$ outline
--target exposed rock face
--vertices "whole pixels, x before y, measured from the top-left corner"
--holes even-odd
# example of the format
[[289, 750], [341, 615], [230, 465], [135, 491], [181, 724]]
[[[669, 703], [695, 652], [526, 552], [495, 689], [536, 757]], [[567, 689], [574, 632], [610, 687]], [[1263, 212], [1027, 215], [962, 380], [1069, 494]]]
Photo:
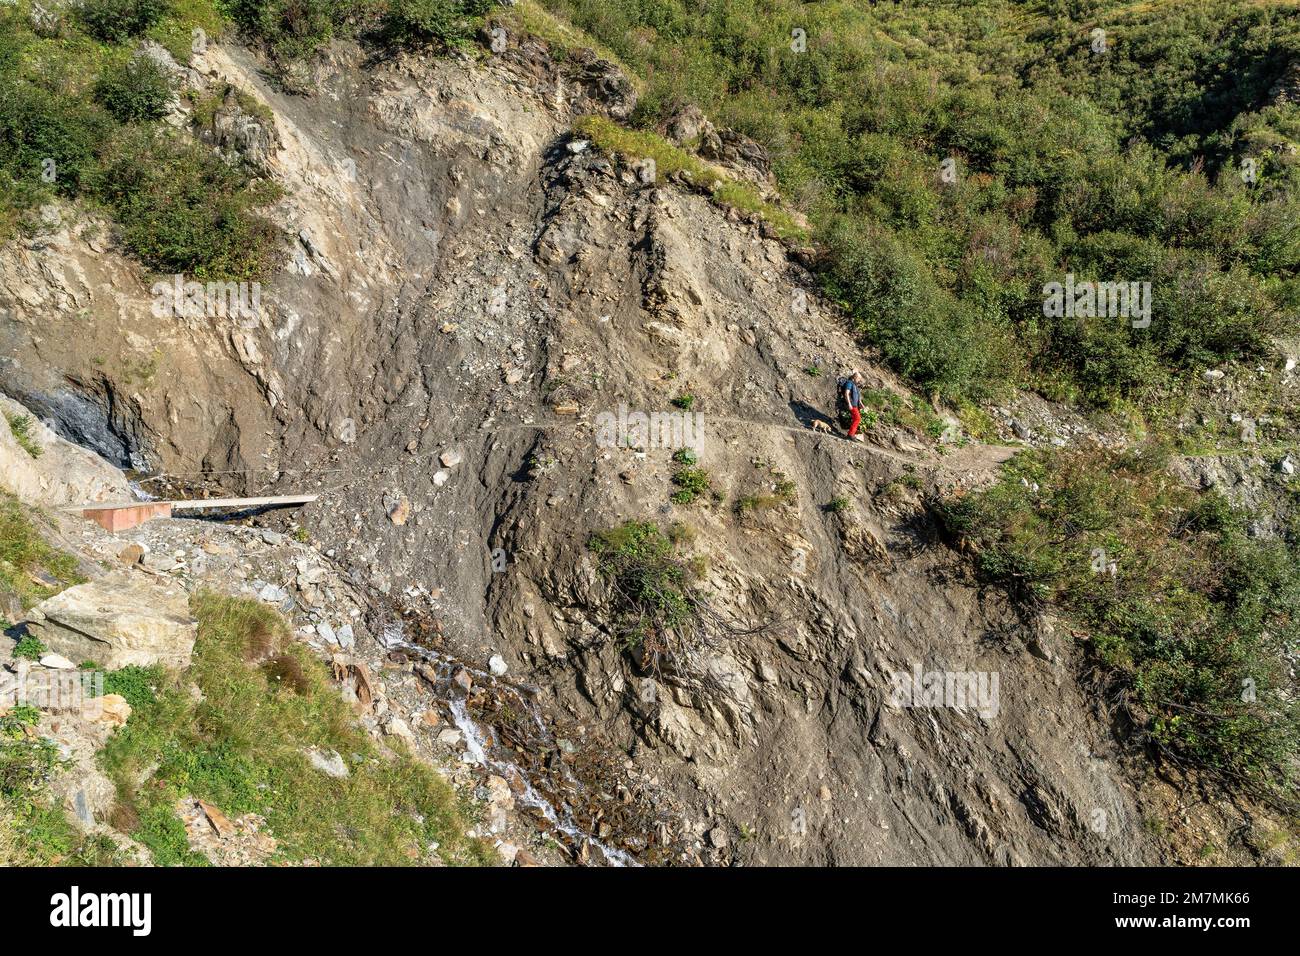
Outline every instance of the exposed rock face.
[[210, 128], [204, 133], [224, 156], [234, 159], [240, 159], [262, 169], [269, 169], [274, 153], [282, 146], [277, 132], [271, 121], [251, 114], [243, 107], [233, 86], [226, 90], [221, 105], [214, 113]]
[[59, 654], [77, 662], [90, 660], [110, 671], [129, 665], [144, 666], [155, 664], [179, 668], [188, 667], [196, 635], [196, 624], [189, 616], [187, 596], [182, 588], [157, 582], [139, 572], [120, 570], [88, 583], [70, 588], [30, 610], [26, 630]]
[[[48, 507], [106, 501], [130, 501], [132, 497], [125, 475], [93, 452], [67, 441], [47, 427], [22, 405], [0, 394], [0, 489], [8, 491], [27, 503]], [[36, 458], [18, 444], [9, 424], [9, 417], [27, 420], [29, 440], [42, 452]]]
[[[358, 586], [418, 603], [447, 624], [438, 634], [461, 661], [509, 660], [509, 675], [536, 685], [546, 706], [600, 732], [620, 754], [692, 805], [709, 860], [769, 863], [1142, 863], [1162, 858], [1139, 824], [1141, 805], [1068, 669], [1072, 649], [1063, 641], [1050, 662], [1030, 653], [1013, 608], [963, 581], [960, 560], [935, 540], [921, 507], [922, 492], [986, 481], [1004, 451], [975, 445], [941, 456], [899, 426], [880, 423], [862, 447], [808, 429], [833, 406], [833, 373], [861, 366], [875, 389], [903, 390], [872, 364], [797, 260], [755, 223], [696, 194], [643, 184], [617, 160], [568, 147], [572, 118], [595, 107], [624, 116], [635, 96], [602, 62], [581, 58], [567, 75], [529, 40], [479, 65], [400, 56], [365, 69], [355, 48], [336, 46], [317, 63], [316, 97], [290, 97], [264, 84], [253, 55], [217, 45], [195, 61], [199, 75], [253, 92], [273, 109], [279, 140], [267, 166], [286, 194], [276, 213], [297, 246], [262, 293], [263, 313], [250, 322], [153, 320], [140, 270], [73, 228], [41, 258], [20, 243], [0, 251], [0, 355], [17, 354], [22, 376], [0, 361], [0, 387], [52, 393], [95, 378], [84, 341], [49, 334], [45, 312], [92, 309], [98, 341], [138, 356], [152, 341], [168, 342], [151, 383], [131, 385], [123, 369], [108, 368], [100, 408], [131, 409], [124, 420], [170, 470], [268, 468], [258, 487], [289, 493], [329, 472], [326, 499], [301, 517]], [[615, 608], [586, 547], [592, 533], [631, 519], [689, 526], [716, 607], [746, 631], [658, 676], [611, 634]], [[597, 414], [672, 412], [684, 392], [695, 396], [704, 431], [701, 459], [720, 501], [670, 502], [673, 448], [599, 444], [593, 432]], [[1002, 697], [996, 713], [890, 704], [890, 674], [913, 669], [999, 674]], [[61, 629], [74, 648], [41, 638], [73, 661], [85, 659], [86, 631], [154, 605], [141, 598], [101, 614], [93, 597], [77, 603], [91, 622]], [[766, 158], [742, 137], [718, 132], [709, 154], [764, 177]], [[769, 495], [778, 470], [798, 491], [768, 510], [738, 517], [732, 506], [740, 496]], [[399, 735], [435, 732], [407, 712], [383, 725]], [[466, 699], [493, 674], [461, 672], [449, 680]], [[852, 500], [852, 524], [823, 510], [836, 497]], [[302, 571], [299, 604], [313, 607], [318, 586]], [[189, 623], [179, 603], [159, 615], [182, 633]], [[732, 840], [721, 821], [753, 829], [755, 840]], [[44, 608], [35, 629], [60, 630], [58, 615]], [[1111, 824], [1107, 836], [1089, 828], [1099, 810]], [[293, 596], [270, 586], [259, 589], [278, 605]]]

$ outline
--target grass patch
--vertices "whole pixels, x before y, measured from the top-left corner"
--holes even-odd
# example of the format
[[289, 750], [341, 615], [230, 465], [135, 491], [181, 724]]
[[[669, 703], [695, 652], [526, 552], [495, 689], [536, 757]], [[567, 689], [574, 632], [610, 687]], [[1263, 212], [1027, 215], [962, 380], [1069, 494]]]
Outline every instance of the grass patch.
[[[765, 201], [753, 186], [730, 178], [719, 168], [676, 146], [654, 132], [624, 127], [605, 117], [585, 115], [574, 124], [575, 132], [588, 139], [599, 149], [608, 154], [618, 156], [645, 169], [652, 169], [654, 182], [661, 183], [678, 173], [688, 177], [693, 185], [707, 193], [718, 203], [761, 218], [769, 223], [780, 237], [804, 242], [809, 234], [789, 212], [774, 204]], [[653, 162], [653, 167], [646, 166], [647, 161]]]
[[74, 558], [49, 546], [39, 532], [31, 517], [31, 512], [12, 496], [0, 491], [0, 590], [17, 596], [24, 608], [40, 602], [68, 586], [82, 581]]
[[[432, 852], [445, 863], [488, 863], [485, 847], [464, 837], [465, 825], [453, 789], [432, 769], [403, 752], [383, 753], [362, 729], [331, 682], [326, 667], [290, 638], [283, 618], [257, 602], [204, 593], [192, 597], [191, 610], [200, 623], [192, 666], [183, 676], [144, 672], [110, 674], [106, 684], [127, 688], [139, 703], [127, 725], [115, 733], [101, 754], [101, 764], [116, 783], [122, 819], [135, 822], [132, 835], [150, 849], [158, 863], [195, 863], [173, 808], [179, 796], [193, 796], [211, 802], [233, 818], [251, 812], [263, 815], [278, 842], [277, 861], [296, 862], [310, 859], [328, 865], [408, 865], [426, 860]], [[304, 753], [310, 747], [333, 749], [343, 756], [351, 771], [347, 779], [334, 779], [311, 767]]]
[[1033, 602], [1054, 602], [1089, 639], [1089, 653], [1101, 667], [1103, 701], [1130, 723], [1142, 741], [1168, 760], [1197, 768], [1291, 808], [1297, 807], [1294, 756], [1300, 746], [1300, 706], [1284, 658], [1300, 641], [1300, 555], [1286, 542], [1248, 537], [1248, 515], [1235, 511], [1218, 495], [1198, 496], [1167, 475], [1157, 449], [1135, 452], [1023, 453], [1005, 468], [1003, 480], [991, 488], [945, 504], [939, 512], [946, 527], [974, 552], [978, 574]]
[[32, 431], [36, 420], [31, 415], [13, 415], [9, 413], [5, 414], [10, 430], [19, 446], [33, 459], [38, 458], [44, 453], [44, 449], [38, 444]]
[[783, 472], [758, 459], [753, 459], [752, 463], [756, 467], [765, 469], [772, 480], [770, 487], [762, 492], [743, 495], [736, 500], [734, 508], [737, 514], [742, 516], [751, 512], [775, 509], [783, 505], [795, 505], [798, 499], [796, 483]]
[[102, 838], [86, 837], [71, 824], [62, 809], [55, 805], [48, 791], [48, 783], [61, 769], [58, 747], [34, 732], [41, 713], [34, 707], [19, 705], [0, 717], [0, 866], [42, 866], [58, 864], [85, 865], [113, 865], [117, 863], [115, 846]]

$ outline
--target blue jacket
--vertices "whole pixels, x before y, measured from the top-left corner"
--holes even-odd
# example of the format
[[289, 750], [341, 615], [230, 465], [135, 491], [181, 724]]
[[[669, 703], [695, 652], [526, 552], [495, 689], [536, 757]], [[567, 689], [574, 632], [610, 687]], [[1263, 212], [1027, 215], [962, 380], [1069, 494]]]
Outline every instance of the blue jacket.
[[849, 391], [849, 408], [861, 408], [861, 399], [860, 390], [856, 382], [851, 378], [846, 378], [839, 383], [839, 391], [841, 396], [845, 391]]

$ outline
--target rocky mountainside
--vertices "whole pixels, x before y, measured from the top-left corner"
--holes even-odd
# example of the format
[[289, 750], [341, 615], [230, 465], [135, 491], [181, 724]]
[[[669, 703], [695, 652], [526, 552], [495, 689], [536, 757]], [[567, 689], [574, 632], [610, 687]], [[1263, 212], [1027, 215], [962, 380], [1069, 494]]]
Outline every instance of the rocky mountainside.
[[[360, 673], [384, 674], [384, 707], [368, 711], [374, 733], [407, 736], [516, 816], [488, 825], [497, 835], [528, 827], [558, 841], [551, 861], [750, 864], [1132, 864], [1165, 862], [1178, 853], [1143, 824], [1174, 798], [1146, 792], [1077, 677], [1081, 658], [1068, 629], [972, 585], [963, 557], [941, 541], [925, 502], [987, 484], [1012, 448], [975, 442], [959, 425], [870, 361], [807, 273], [804, 253], [755, 218], [718, 206], [681, 176], [669, 182], [571, 132], [581, 115], [627, 116], [636, 92], [611, 64], [591, 57], [552, 58], [541, 41], [515, 38], [497, 55], [367, 59], [360, 47], [338, 42], [314, 63], [313, 96], [290, 95], [269, 82], [256, 52], [215, 43], [174, 74], [190, 90], [233, 90], [202, 135], [216, 148], [257, 166], [284, 191], [273, 215], [287, 238], [283, 264], [248, 314], [180, 314], [157, 307], [160, 281], [118, 250], [108, 225], [67, 204], [50, 232], [0, 248], [0, 389], [60, 434], [135, 473], [146, 491], [215, 488], [250, 494], [317, 492], [323, 497], [298, 517], [311, 545], [277, 533], [161, 521], [115, 542], [95, 529], [79, 548], [110, 562], [128, 539], [185, 559], [152, 572], [232, 588], [284, 609], [301, 638], [334, 660], [349, 694], [376, 696]], [[626, 609], [591, 540], [632, 521], [661, 527], [707, 597], [705, 636], [675, 655], [626, 646], [619, 622]], [[837, 373], [861, 367], [882, 409], [861, 445], [812, 428], [830, 412]], [[617, 421], [643, 411], [699, 426], [701, 441], [619, 440]], [[762, 154], [716, 136], [715, 158], [730, 175], [763, 183]], [[1186, 824], [1226, 843], [1241, 818], [1217, 804], [1187, 810]], [[969, 676], [979, 694], [952, 707], [952, 675]], [[285, 553], [255, 570], [245, 558], [270, 550]], [[899, 698], [899, 674], [916, 675], [916, 693]], [[191, 122], [183, 99], [171, 121]]]

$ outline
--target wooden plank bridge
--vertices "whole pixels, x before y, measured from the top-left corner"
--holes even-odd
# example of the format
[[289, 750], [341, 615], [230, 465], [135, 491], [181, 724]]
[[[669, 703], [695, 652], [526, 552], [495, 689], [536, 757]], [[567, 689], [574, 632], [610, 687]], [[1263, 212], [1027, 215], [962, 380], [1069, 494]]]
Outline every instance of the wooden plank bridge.
[[235, 509], [240, 510], [302, 506], [316, 501], [319, 496], [315, 494], [241, 498], [225, 498], [92, 504], [81, 505], [66, 509], [96, 522], [110, 532], [128, 530], [154, 518], [170, 517], [177, 512], [217, 509]]

